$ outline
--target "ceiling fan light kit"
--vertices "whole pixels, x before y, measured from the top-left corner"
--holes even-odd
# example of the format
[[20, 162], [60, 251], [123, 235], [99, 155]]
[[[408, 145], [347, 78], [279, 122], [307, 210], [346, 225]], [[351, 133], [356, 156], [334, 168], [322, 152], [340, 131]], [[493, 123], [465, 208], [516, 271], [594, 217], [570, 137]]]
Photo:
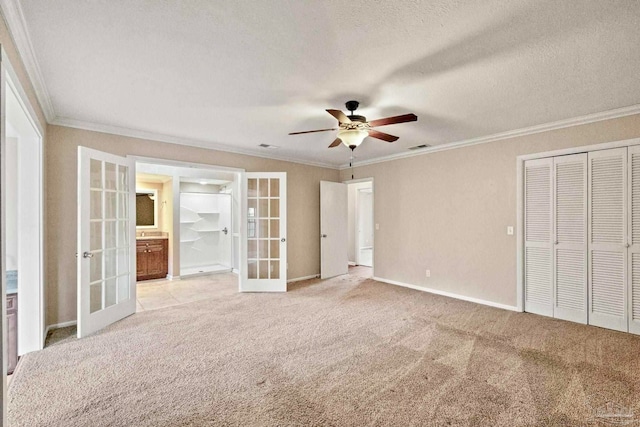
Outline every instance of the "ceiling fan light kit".
[[353, 114], [359, 105], [358, 101], [352, 100], [346, 102], [345, 107], [352, 113], [348, 116], [339, 110], [329, 109], [325, 110], [338, 120], [339, 127], [337, 128], [288, 133], [292, 135], [338, 130], [337, 139], [328, 148], [336, 147], [342, 143], [353, 151], [360, 145], [367, 136], [385, 141], [390, 143], [400, 139], [396, 136], [390, 135], [371, 128], [376, 127], [413, 121], [417, 121], [417, 116], [411, 113], [402, 115], [375, 120], [368, 122], [365, 116]]
[[368, 131], [359, 129], [341, 129], [338, 133], [337, 137], [341, 140], [343, 144], [352, 150], [359, 146], [363, 141], [369, 135]]

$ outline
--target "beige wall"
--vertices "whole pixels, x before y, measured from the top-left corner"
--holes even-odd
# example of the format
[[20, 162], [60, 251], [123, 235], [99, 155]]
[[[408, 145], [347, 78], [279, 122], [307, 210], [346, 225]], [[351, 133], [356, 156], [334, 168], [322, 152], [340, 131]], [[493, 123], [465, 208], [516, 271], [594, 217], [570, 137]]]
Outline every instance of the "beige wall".
[[[374, 219], [381, 227], [375, 234], [375, 276], [404, 283], [440, 290], [508, 305], [516, 306], [516, 236], [507, 236], [506, 226], [516, 226], [516, 157], [520, 155], [640, 137], [640, 115], [632, 116], [468, 147], [438, 152], [355, 168], [355, 179], [374, 177]], [[350, 179], [351, 170], [341, 172], [342, 180]], [[426, 278], [425, 269], [431, 269], [431, 278]]]
[[49, 231], [47, 246], [49, 255], [47, 285], [49, 294], [47, 309], [48, 325], [76, 319], [76, 248], [77, 204], [76, 200], [77, 170], [77, 150], [80, 145], [120, 155], [132, 155], [240, 168], [250, 171], [287, 171], [288, 183], [288, 245], [289, 263], [288, 278], [319, 274], [319, 180], [337, 181], [340, 173], [335, 170], [261, 158], [196, 148], [50, 125], [48, 131], [50, 148], [46, 161], [46, 178], [48, 185], [47, 200], [48, 212], [46, 225]]

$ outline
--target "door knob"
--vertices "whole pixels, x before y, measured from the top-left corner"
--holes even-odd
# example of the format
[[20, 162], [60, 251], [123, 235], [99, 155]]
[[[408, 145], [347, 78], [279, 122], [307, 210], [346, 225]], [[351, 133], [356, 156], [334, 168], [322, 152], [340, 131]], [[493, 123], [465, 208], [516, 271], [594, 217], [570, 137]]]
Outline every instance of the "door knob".
[[281, 242], [285, 242], [286, 240], [287, 239], [283, 238], [282, 237]]
[[228, 234], [228, 230], [227, 227], [223, 227], [225, 228], [221, 231], [226, 235]]
[[94, 256], [94, 254], [89, 252], [84, 251], [86, 252], [83, 253], [83, 257], [86, 258], [93, 258]]
[[323, 238], [326, 238], [327, 236], [327, 234], [321, 234], [322, 239]]

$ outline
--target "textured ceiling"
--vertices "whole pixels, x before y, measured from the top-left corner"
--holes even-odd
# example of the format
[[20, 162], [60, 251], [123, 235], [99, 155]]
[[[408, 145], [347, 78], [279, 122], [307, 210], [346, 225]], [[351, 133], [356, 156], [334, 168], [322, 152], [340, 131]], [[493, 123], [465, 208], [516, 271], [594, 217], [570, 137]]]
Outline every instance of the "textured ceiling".
[[[132, 129], [188, 139], [304, 161], [340, 165], [349, 161], [349, 150], [343, 146], [329, 150], [336, 133], [287, 136], [287, 132], [332, 127], [337, 122], [323, 110], [343, 107], [348, 99], [361, 100], [360, 113], [371, 119], [409, 112], [417, 113], [419, 121], [379, 129], [401, 137], [394, 145], [369, 138], [356, 150], [357, 162], [403, 152], [413, 145], [449, 143], [640, 104], [640, 4], [637, 0], [467, 1], [444, 0], [379, 2], [326, 0], [320, 1], [138, 1], [21, 0], [21, 4], [32, 46], [57, 119]], [[259, 151], [260, 143], [278, 145], [279, 150]]]

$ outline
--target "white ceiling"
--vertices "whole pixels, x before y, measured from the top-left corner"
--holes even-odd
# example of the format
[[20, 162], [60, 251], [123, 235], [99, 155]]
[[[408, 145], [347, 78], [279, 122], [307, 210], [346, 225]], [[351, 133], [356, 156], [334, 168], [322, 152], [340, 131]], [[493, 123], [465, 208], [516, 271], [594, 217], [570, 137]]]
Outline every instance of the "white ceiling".
[[[448, 0], [376, 2], [331, 0], [223, 1], [191, 0], [187, 2], [128, 1], [20, 0], [20, 4], [39, 71], [53, 108], [53, 122], [96, 128], [118, 127], [120, 132], [141, 131], [184, 139], [194, 144], [333, 165], [347, 164], [350, 150], [343, 146], [327, 150], [336, 133], [287, 136], [288, 132], [333, 127], [337, 122], [323, 110], [344, 107], [345, 100], [361, 100], [360, 113], [371, 119], [410, 112], [418, 114], [418, 121], [379, 129], [401, 137], [394, 145], [369, 138], [356, 151], [358, 162], [404, 152], [411, 146], [446, 144], [640, 104], [640, 3], [636, 0], [536, 0], [526, 1], [478, 0], [460, 1]], [[278, 145], [278, 150], [258, 149], [260, 143]]]

